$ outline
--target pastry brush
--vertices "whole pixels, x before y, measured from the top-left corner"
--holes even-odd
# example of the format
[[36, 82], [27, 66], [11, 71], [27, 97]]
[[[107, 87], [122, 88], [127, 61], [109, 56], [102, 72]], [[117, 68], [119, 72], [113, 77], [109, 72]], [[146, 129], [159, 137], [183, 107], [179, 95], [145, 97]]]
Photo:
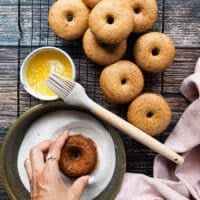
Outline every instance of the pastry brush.
[[167, 158], [177, 164], [182, 164], [184, 161], [183, 157], [182, 157], [172, 150], [144, 132], [123, 119], [104, 108], [98, 104], [88, 97], [83, 86], [76, 82], [71, 80], [66, 79], [56, 74], [51, 74], [46, 81], [46, 85], [51, 89], [65, 102], [69, 105], [73, 105], [81, 107], [86, 109], [98, 117], [112, 125], [114, 127], [133, 138], [137, 141], [141, 143], [166, 158]]

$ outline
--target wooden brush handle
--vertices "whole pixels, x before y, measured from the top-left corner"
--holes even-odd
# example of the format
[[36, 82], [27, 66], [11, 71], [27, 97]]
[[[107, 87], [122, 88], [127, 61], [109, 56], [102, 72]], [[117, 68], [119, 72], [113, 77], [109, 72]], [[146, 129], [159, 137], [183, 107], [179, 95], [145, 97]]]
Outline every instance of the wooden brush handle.
[[116, 115], [97, 104], [92, 108], [91, 112], [110, 124], [128, 135], [136, 140], [141, 143], [148, 147], [154, 151], [167, 158], [177, 164], [182, 164], [184, 161], [183, 157], [182, 157], [163, 144], [158, 141], [141, 130], [134, 126], [129, 123]]

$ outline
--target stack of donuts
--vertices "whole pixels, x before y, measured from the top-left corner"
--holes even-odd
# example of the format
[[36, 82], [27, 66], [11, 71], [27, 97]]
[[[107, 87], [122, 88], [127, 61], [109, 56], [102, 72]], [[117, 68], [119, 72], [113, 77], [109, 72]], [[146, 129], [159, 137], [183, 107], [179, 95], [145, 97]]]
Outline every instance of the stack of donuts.
[[[100, 86], [104, 95], [108, 101], [117, 104], [123, 104], [130, 103], [127, 116], [129, 122], [153, 136], [159, 134], [167, 128], [171, 120], [171, 110], [167, 102], [161, 95], [149, 93], [141, 94], [144, 87], [144, 80], [143, 71], [150, 73], [155, 73], [162, 72], [172, 64], [175, 56], [175, 48], [172, 40], [165, 34], [158, 32], [148, 32], [153, 26], [157, 18], [158, 12], [157, 0], [58, 0], [51, 7], [49, 13], [49, 24], [53, 32], [58, 36], [66, 40], [73, 40], [82, 38], [83, 49], [87, 57], [93, 62], [100, 66], [104, 67], [100, 76]], [[133, 62], [128, 60], [121, 60], [127, 49], [127, 40], [130, 34], [135, 34], [140, 35], [133, 45]]]

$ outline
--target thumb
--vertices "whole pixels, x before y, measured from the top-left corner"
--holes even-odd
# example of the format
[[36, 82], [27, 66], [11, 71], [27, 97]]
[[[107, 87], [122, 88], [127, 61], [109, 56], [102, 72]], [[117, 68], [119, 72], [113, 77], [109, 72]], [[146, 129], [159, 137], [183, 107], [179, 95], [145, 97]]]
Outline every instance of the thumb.
[[72, 190], [75, 195], [76, 195], [77, 199], [80, 199], [83, 193], [85, 188], [88, 184], [88, 181], [90, 176], [86, 175], [88, 176], [83, 176], [77, 179], [71, 187]]

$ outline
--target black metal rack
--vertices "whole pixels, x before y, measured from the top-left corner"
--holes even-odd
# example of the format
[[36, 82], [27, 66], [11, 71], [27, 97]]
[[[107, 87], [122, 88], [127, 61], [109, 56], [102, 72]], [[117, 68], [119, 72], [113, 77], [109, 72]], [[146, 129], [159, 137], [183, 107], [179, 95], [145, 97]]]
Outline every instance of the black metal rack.
[[[18, 42], [18, 69], [19, 69], [26, 55], [36, 48], [43, 46], [55, 46], [61, 48], [70, 54], [76, 65], [78, 74], [78, 80], [85, 88], [89, 96], [98, 103], [108, 109], [126, 119], [126, 114], [128, 105], [124, 105], [120, 106], [109, 103], [105, 100], [99, 87], [99, 77], [102, 67], [96, 65], [87, 59], [83, 52], [81, 40], [73, 41], [65, 41], [57, 37], [50, 29], [48, 25], [48, 12], [50, 7], [54, 1], [52, 0], [34, 0], [30, 1], [19, 1], [18, 8], [18, 24], [20, 35]], [[150, 150], [136, 142], [132, 139], [120, 133], [125, 146], [127, 158], [127, 172], [143, 173], [151, 176], [152, 174], [153, 159], [155, 154]], [[18, 84], [18, 113], [19, 115], [30, 107], [41, 102], [26, 94], [20, 84]], [[157, 84], [153, 81], [161, 80], [161, 84], [158, 86], [158, 90], [156, 89], [158, 93], [162, 92], [162, 74], [154, 76], [154, 80], [152, 79], [152, 75], [145, 74], [145, 79], [146, 83], [145, 90], [149, 92], [153, 91], [152, 84]], [[154, 30], [163, 31], [163, 14], [164, 10], [163, 2], [159, 0], [159, 17], [154, 27]], [[132, 60], [132, 46], [136, 36], [131, 36], [128, 41], [128, 49], [124, 58]], [[163, 141], [167, 134], [165, 134], [157, 138]]]
[[[26, 93], [20, 84], [19, 75], [20, 67], [25, 57], [33, 50], [42, 46], [55, 46], [61, 48], [70, 54], [76, 65], [78, 74], [78, 80], [85, 88], [89, 96], [99, 104], [125, 119], [128, 105], [115, 105], [107, 102], [102, 93], [99, 87], [99, 77], [102, 70], [102, 67], [96, 65], [86, 58], [83, 51], [81, 39], [76, 41], [65, 41], [57, 37], [50, 29], [48, 25], [48, 13], [50, 6], [55, 2], [52, 0], [33, 0], [29, 1], [23, 0], [18, 0], [18, 4], [13, 4], [13, 8], [16, 15], [15, 24], [17, 28], [13, 28], [13, 33], [8, 38], [5, 43], [1, 42], [8, 48], [14, 48], [17, 52], [17, 87], [17, 106], [16, 111], [18, 116], [31, 107], [41, 102], [30, 96]], [[141, 173], [152, 176], [153, 159], [155, 155], [152, 151], [122, 133], [119, 133], [123, 140], [125, 146], [127, 158], [127, 172]], [[165, 94], [162, 86], [163, 78], [163, 74], [151, 75], [145, 74], [145, 91]], [[161, 0], [158, 1], [159, 7], [159, 12], [158, 19], [154, 27], [153, 31], [164, 31], [164, 2]], [[134, 41], [137, 36], [133, 35], [128, 38], [128, 48], [124, 59], [132, 60], [132, 49]], [[175, 122], [172, 122], [169, 128], [161, 135], [156, 138], [163, 142], [169, 132], [173, 127]], [[14, 34], [15, 29], [19, 30]]]

